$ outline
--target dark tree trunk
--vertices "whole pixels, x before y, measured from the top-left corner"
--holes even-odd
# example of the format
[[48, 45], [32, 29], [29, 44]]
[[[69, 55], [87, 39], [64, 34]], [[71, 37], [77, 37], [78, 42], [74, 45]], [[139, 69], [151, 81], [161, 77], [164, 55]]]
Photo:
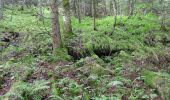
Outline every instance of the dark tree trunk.
[[93, 14], [93, 28], [96, 32], [97, 31], [96, 24], [96, 0], [92, 0], [92, 4]]

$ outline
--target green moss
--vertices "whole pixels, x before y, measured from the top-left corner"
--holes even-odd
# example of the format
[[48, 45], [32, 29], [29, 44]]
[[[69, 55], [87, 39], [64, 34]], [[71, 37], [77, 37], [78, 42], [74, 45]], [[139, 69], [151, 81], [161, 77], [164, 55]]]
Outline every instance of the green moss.
[[64, 48], [58, 48], [53, 56], [53, 54], [45, 54], [47, 55], [44, 54], [39, 56], [39, 59], [45, 61], [52, 63], [55, 63], [57, 61], [70, 61], [71, 60], [71, 56], [69, 55], [68, 54], [67, 50]]
[[142, 74], [144, 77], [145, 84], [148, 86], [154, 87], [153, 84], [156, 79], [160, 77], [156, 75], [156, 73], [146, 70], [147, 71], [143, 71]]

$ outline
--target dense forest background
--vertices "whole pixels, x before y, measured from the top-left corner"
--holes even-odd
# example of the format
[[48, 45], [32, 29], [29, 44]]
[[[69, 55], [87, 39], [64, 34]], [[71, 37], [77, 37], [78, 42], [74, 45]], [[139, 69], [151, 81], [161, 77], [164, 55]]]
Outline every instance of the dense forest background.
[[0, 0], [0, 100], [170, 100], [170, 0]]

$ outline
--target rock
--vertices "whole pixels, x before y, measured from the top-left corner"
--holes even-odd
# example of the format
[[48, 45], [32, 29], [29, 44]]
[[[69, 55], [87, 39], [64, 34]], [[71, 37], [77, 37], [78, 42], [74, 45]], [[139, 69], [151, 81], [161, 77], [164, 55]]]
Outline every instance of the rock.
[[111, 87], [123, 86], [123, 82], [119, 81], [114, 81], [110, 82], [107, 86], [108, 88]]
[[168, 74], [158, 73], [146, 70], [142, 72], [142, 76], [146, 77], [144, 79], [145, 84], [151, 87], [156, 89], [161, 96], [162, 99], [165, 100], [169, 100], [170, 96], [170, 75]]
[[4, 37], [0, 39], [0, 41], [5, 42], [10, 42], [10, 39], [9, 39], [5, 37]]

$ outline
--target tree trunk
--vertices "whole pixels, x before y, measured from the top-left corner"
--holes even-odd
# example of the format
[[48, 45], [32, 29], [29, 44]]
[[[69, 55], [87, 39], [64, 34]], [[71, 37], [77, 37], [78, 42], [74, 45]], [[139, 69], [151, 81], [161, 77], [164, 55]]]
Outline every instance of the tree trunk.
[[63, 0], [62, 2], [64, 10], [64, 14], [63, 18], [64, 22], [64, 33], [68, 35], [68, 34], [72, 34], [73, 32], [72, 31], [71, 20], [70, 7], [69, 0]]
[[3, 19], [3, 0], [0, 0], [0, 20]]
[[113, 0], [113, 4], [114, 12], [114, 21], [112, 33], [116, 30], [115, 29], [117, 22], [117, 4], [116, 0]]
[[77, 14], [79, 22], [80, 24], [81, 22], [81, 18], [80, 5], [80, 0], [77, 0]]
[[96, 32], [97, 31], [96, 24], [96, 0], [92, 0], [92, 6], [93, 12], [92, 10], [93, 14], [93, 28]]
[[128, 1], [130, 2], [130, 8], [129, 17], [127, 18], [130, 18], [134, 13], [134, 8], [136, 1], [137, 0], [132, 0]]
[[58, 14], [59, 16], [58, 11], [57, 0], [51, 0], [50, 8], [51, 12], [51, 23], [52, 31], [53, 45], [53, 54], [57, 53], [56, 52], [56, 49], [61, 47], [61, 42], [60, 29], [59, 18]]
[[128, 4], [127, 9], [127, 14], [129, 17], [129, 15], [131, 8], [131, 0], [128, 0], [127, 3]]

